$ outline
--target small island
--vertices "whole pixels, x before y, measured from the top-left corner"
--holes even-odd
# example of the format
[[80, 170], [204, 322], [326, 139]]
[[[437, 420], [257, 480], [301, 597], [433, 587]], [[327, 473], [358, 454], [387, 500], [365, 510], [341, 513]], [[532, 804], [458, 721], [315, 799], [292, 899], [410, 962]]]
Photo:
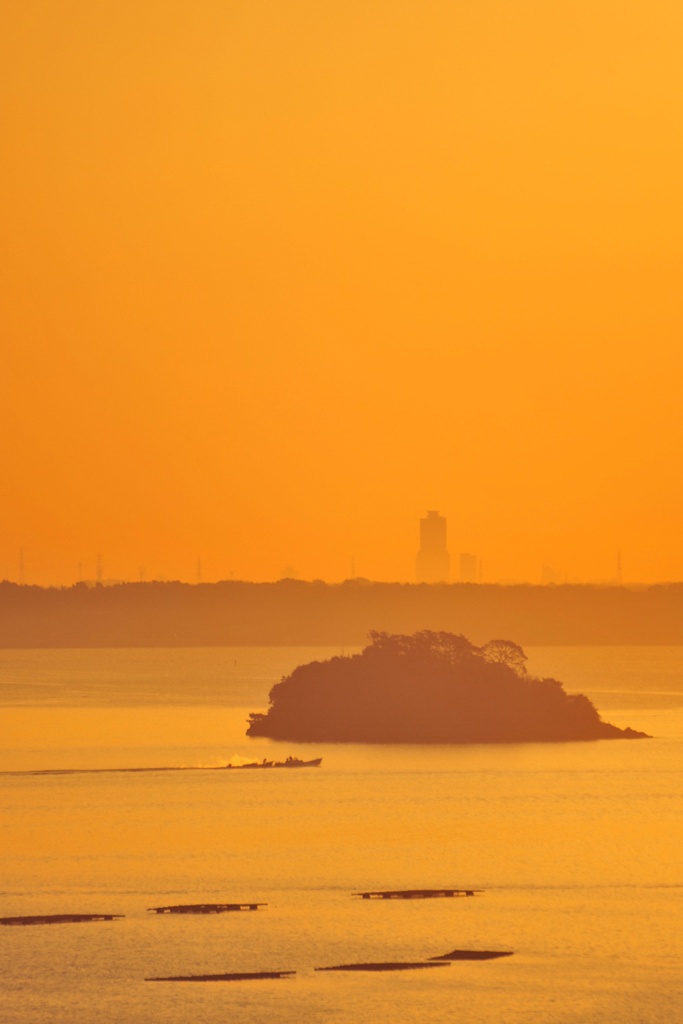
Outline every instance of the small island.
[[422, 631], [409, 636], [372, 631], [369, 644], [360, 654], [336, 657], [299, 666], [271, 689], [269, 711], [250, 715], [247, 736], [309, 742], [457, 744], [648, 738], [647, 734], [628, 728], [622, 729], [603, 721], [587, 696], [567, 694], [560, 682], [551, 678], [535, 678], [527, 673], [523, 649], [511, 641], [494, 640], [479, 648], [463, 636], [445, 632]]

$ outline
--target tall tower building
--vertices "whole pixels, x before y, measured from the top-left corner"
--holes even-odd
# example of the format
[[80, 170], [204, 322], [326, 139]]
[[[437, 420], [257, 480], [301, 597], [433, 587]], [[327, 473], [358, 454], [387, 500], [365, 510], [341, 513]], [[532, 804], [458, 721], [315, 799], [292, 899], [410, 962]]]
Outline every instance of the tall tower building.
[[446, 518], [442, 516], [436, 511], [427, 511], [427, 518], [420, 518], [420, 548], [416, 560], [416, 577], [418, 582], [432, 583], [439, 582], [448, 582], [450, 573], [450, 558], [447, 548]]

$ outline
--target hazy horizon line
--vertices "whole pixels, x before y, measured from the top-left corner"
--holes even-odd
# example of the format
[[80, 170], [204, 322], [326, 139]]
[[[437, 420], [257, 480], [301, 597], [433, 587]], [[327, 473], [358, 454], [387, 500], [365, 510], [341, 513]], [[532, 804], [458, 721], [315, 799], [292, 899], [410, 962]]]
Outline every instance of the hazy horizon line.
[[263, 585], [289, 584], [337, 586], [350, 585], [369, 585], [429, 587], [462, 586], [481, 587], [490, 586], [509, 587], [520, 586], [542, 588], [581, 587], [639, 589], [661, 586], [683, 585], [682, 579], [666, 579], [651, 581], [620, 581], [616, 579], [578, 579], [544, 582], [537, 582], [527, 579], [507, 579], [474, 581], [452, 580], [429, 582], [401, 579], [374, 579], [359, 576], [335, 580], [319, 578], [279, 577], [272, 579], [253, 579], [238, 577], [223, 577], [213, 580], [190, 580], [177, 577], [159, 576], [143, 579], [122, 578], [86, 579], [56, 583], [41, 583], [15, 580], [5, 576], [0, 581], [0, 585], [7, 584], [19, 587], [36, 587], [42, 589], [71, 589], [83, 584], [86, 588], [159, 584], [180, 584], [193, 587], [212, 586], [229, 583], [236, 584]]

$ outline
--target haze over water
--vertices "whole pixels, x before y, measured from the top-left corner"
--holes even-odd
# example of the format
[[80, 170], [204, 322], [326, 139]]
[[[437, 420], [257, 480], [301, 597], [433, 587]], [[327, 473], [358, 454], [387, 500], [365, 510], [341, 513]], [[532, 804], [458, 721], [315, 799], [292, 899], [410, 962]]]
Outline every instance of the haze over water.
[[[683, 888], [681, 821], [683, 722], [683, 648], [540, 648], [529, 651], [531, 672], [550, 674], [589, 694], [609, 721], [653, 733], [654, 740], [463, 747], [304, 745], [245, 739], [246, 712], [264, 707], [271, 684], [300, 662], [339, 653], [339, 649], [216, 648], [183, 650], [4, 651], [0, 653], [2, 886], [0, 915], [75, 912], [125, 912], [125, 920], [111, 923], [0, 929], [5, 1023], [104, 1022], [119, 1024], [237, 1021], [243, 1024], [448, 1022], [598, 1022], [642, 1024], [674, 1020], [682, 999], [680, 923]], [[365, 960], [419, 960], [457, 948], [514, 949], [513, 958], [396, 975], [314, 974], [313, 967]], [[217, 765], [241, 757], [290, 755], [323, 756], [321, 769], [286, 772], [205, 772], [15, 775], [50, 769]], [[350, 897], [361, 889], [443, 886], [483, 888], [478, 899], [369, 903]], [[298, 971], [295, 980], [202, 985], [150, 985], [149, 976], [280, 969]], [[160, 918], [146, 914], [147, 907], [172, 903], [265, 900], [267, 909], [214, 917]]]

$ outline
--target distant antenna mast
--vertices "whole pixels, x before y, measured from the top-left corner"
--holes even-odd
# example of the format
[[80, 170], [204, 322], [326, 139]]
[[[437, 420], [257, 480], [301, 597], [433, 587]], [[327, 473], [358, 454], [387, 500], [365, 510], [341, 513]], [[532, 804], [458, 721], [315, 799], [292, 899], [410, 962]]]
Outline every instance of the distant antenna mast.
[[621, 551], [617, 551], [617, 583], [620, 587], [623, 583]]
[[21, 585], [25, 584], [25, 572], [24, 553], [24, 549], [21, 547], [19, 555], [19, 581]]

